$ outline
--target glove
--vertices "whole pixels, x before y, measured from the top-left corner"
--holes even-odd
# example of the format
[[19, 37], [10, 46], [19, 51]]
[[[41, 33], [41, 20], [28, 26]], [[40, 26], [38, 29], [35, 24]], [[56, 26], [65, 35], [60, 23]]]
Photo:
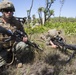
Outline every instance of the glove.
[[12, 36], [13, 36], [13, 32], [11, 30], [7, 30], [7, 35]]

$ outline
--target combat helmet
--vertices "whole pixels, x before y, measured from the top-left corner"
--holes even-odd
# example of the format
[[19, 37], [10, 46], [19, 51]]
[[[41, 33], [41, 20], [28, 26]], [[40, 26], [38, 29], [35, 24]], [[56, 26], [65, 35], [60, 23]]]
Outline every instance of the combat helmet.
[[0, 4], [0, 12], [4, 11], [2, 10], [8, 9], [12, 10], [14, 13], [15, 9], [15, 8], [13, 4], [11, 3], [13, 2], [7, 1], [2, 1]]
[[48, 36], [53, 37], [54, 37], [61, 34], [63, 32], [60, 30], [58, 30], [54, 28], [55, 29], [52, 29], [48, 30]]

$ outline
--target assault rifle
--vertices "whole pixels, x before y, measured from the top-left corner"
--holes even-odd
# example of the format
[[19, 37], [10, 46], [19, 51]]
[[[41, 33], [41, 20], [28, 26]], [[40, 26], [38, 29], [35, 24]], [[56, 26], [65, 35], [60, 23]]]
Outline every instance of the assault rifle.
[[[8, 43], [9, 41], [14, 40], [17, 42], [22, 41], [22, 39], [25, 35], [26, 34], [20, 31], [21, 30], [17, 30], [13, 33], [12, 31], [6, 29], [1, 26], [0, 27], [0, 33], [4, 35], [8, 35], [9, 36], [8, 40], [7, 38], [3, 40], [5, 42], [0, 42], [0, 47], [1, 45], [2, 44], [6, 42]], [[11, 59], [10, 57], [9, 61], [7, 61], [7, 66], [11, 65], [14, 61], [15, 59], [14, 58], [16, 55], [16, 53], [12, 47], [12, 46], [5, 48], [8, 49], [12, 48], [12, 50], [10, 51], [8, 51], [8, 55], [11, 51], [12, 53], [10, 55]], [[34, 49], [38, 52], [42, 52], [43, 51], [38, 44], [35, 43], [28, 40], [27, 40], [26, 44], [27, 42], [28, 45], [33, 47], [37, 49]], [[3, 49], [1, 46], [0, 48]], [[15, 45], [14, 44], [14, 46], [15, 46]]]
[[68, 62], [73, 58], [76, 53], [76, 45], [68, 44], [66, 44], [63, 38], [57, 35], [57, 36], [51, 39], [51, 40], [54, 44], [58, 46], [58, 48], [62, 50], [64, 52], [66, 52], [67, 48], [69, 50], [73, 50], [74, 51], [67, 61]]
[[[18, 30], [16, 30], [13, 34], [17, 39], [18, 41], [22, 41], [22, 39], [25, 35], [22, 31]], [[27, 40], [26, 44], [28, 44], [28, 45], [33, 47], [40, 51], [44, 51], [39, 47], [39, 45], [34, 42], [32, 42], [29, 40]]]
[[[12, 36], [4, 41], [5, 42], [9, 42], [7, 41], [14, 40], [18, 42], [23, 40], [22, 39], [25, 35], [22, 31], [18, 30], [17, 29], [14, 33], [9, 30], [6, 29], [1, 26], [0, 27], [0, 33], [10, 35], [8, 36]], [[27, 40], [26, 44], [28, 44], [28, 45], [33, 47], [37, 49], [37, 51], [40, 50], [38, 51], [43, 51], [39, 46], [39, 45], [34, 42], [30, 42], [32, 41]]]

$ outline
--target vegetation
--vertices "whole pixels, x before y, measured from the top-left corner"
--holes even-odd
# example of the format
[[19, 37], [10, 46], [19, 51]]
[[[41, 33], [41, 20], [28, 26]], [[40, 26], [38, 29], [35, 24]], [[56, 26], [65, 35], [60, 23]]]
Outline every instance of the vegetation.
[[[70, 53], [69, 49], [67, 54], [66, 54], [62, 52], [58, 49], [54, 49], [50, 47], [52, 46], [47, 46], [44, 40], [43, 42], [40, 38], [40, 35], [43, 34], [50, 29], [54, 28], [64, 30], [66, 34], [69, 34], [67, 35], [72, 34], [70, 35], [74, 34], [73, 35], [76, 33], [76, 18], [73, 18], [59, 17], [59, 18], [57, 17], [49, 19], [45, 24], [47, 25], [33, 25], [36, 26], [32, 28], [31, 24], [30, 27], [29, 27], [25, 25], [23, 25], [27, 27], [25, 27], [25, 31], [29, 34], [28, 35], [30, 34], [31, 36], [30, 40], [34, 41], [44, 50], [41, 54], [41, 52], [37, 52], [33, 49], [35, 48], [32, 48], [28, 51], [25, 50], [23, 53], [25, 54], [21, 56], [21, 60], [23, 63], [23, 67], [21, 68], [17, 68], [16, 65], [18, 64], [14, 63], [7, 68], [9, 69], [5, 68], [2, 74], [0, 75], [76, 75], [76, 66], [75, 68], [76, 64], [76, 57], [66, 64], [66, 61], [69, 57], [73, 51], [72, 49]], [[76, 40], [75, 36], [74, 36], [69, 37], [65, 35], [67, 40], [66, 42], [73, 44], [76, 44]]]
[[[33, 21], [30, 16], [31, 14], [31, 12], [33, 5], [34, 0], [32, 0], [31, 6], [29, 10], [27, 10], [27, 20], [25, 24], [24, 23], [25, 31], [29, 34], [27, 35], [31, 35], [30, 41], [31, 40], [32, 40], [39, 44], [43, 49], [44, 51], [42, 53], [33, 51], [34, 49], [32, 48], [31, 47], [29, 51], [24, 50], [24, 55], [21, 56], [21, 58], [23, 63], [23, 67], [21, 68], [17, 68], [16, 65], [18, 64], [14, 63], [16, 64], [13, 63], [7, 70], [5, 67], [5, 69], [1, 75], [76, 75], [76, 60], [73, 60], [67, 64], [65, 63], [66, 61], [67, 58], [68, 60], [69, 55], [65, 54], [60, 51], [58, 50], [60, 49], [53, 49], [49, 46], [46, 45], [45, 41], [43, 41], [40, 39], [40, 35], [45, 33], [46, 32], [50, 29], [55, 28], [59, 30], [64, 30], [65, 34], [70, 35], [75, 35], [76, 33], [76, 18], [72, 18], [60, 17], [62, 8], [65, 0], [60, 0], [61, 4], [60, 13], [59, 17], [57, 17], [51, 18], [52, 15], [54, 15], [54, 10], [52, 10], [50, 9], [52, 4], [53, 4], [55, 0], [46, 0], [46, 4], [44, 9], [44, 7], [40, 7], [38, 10], [39, 18], [35, 18], [37, 17], [35, 15], [31, 16], [33, 17]], [[71, 41], [76, 44], [76, 40], [75, 36], [73, 36], [65, 38], [68, 39], [70, 44]], [[42, 22], [42, 11], [44, 14], [44, 25]], [[35, 24], [38, 23], [37, 25]], [[74, 59], [76, 59], [75, 57]]]
[[[32, 40], [37, 41], [35, 42], [40, 44], [38, 45], [41, 45], [43, 47], [44, 51], [43, 53], [37, 54], [35, 56], [35, 60], [29, 65], [26, 65], [25, 63], [25, 67], [27, 66], [26, 71], [25, 73], [24, 71], [24, 74], [29, 75], [33, 74], [36, 75], [67, 75], [71, 74], [72, 75], [76, 74], [76, 70], [75, 66], [76, 60], [75, 62], [76, 57], [71, 61], [67, 64], [65, 63], [68, 58], [69, 55], [68, 55], [64, 53], [63, 53], [57, 49], [53, 49], [45, 44], [45, 42], [39, 41], [40, 39], [40, 35], [43, 34], [50, 29], [55, 28], [60, 30], [60, 29], [65, 31], [65, 33], [69, 35], [69, 34], [71, 35], [75, 35], [76, 33], [76, 18], [72, 18], [60, 17], [56, 17], [54, 18], [48, 19], [50, 20], [46, 22], [45, 25], [38, 25], [33, 28], [32, 27], [28, 28], [25, 29], [28, 34], [32, 34], [31, 37]], [[71, 44], [76, 43], [75, 38], [74, 40], [75, 36], [72, 36], [70, 37], [65, 38], [69, 40], [68, 42], [70, 43], [71, 42], [73, 43]]]
[[36, 28], [30, 28], [32, 27], [28, 28], [25, 29], [28, 34], [39, 33], [41, 33], [47, 31], [49, 29], [56, 28], [57, 29], [61, 29], [62, 31], [62, 28], [65, 32], [65, 34], [75, 34], [76, 32], [76, 18], [72, 18], [60, 17], [62, 18], [54, 17], [56, 18], [51, 18], [50, 21], [45, 23], [45, 25], [38, 25], [34, 27]]
[[[75, 68], [76, 62], [76, 57], [72, 59], [69, 63], [66, 64], [66, 60], [68, 59], [69, 55], [71, 55], [70, 53], [66, 54], [62, 52], [58, 49], [54, 49], [49, 46], [47, 46], [45, 42], [40, 39], [40, 35], [43, 34], [44, 34], [44, 32], [51, 28], [55, 28], [59, 29], [64, 28], [65, 31], [68, 31], [67, 29], [70, 29], [69, 30], [70, 32], [66, 34], [72, 33], [73, 30], [75, 30], [75, 28], [74, 29], [73, 25], [75, 26], [76, 22], [67, 22], [69, 23], [64, 22], [60, 23], [61, 22], [52, 23], [54, 22], [48, 22], [47, 21], [46, 26], [43, 26], [39, 25], [41, 26], [37, 26], [33, 29], [31, 28], [24, 29], [29, 33], [27, 34], [32, 34], [31, 36], [31, 40], [35, 41], [37, 43], [42, 47], [44, 51], [41, 53], [40, 51], [39, 53], [34, 51], [35, 52], [31, 52], [31, 50], [29, 51], [25, 51], [23, 56], [21, 56], [23, 64], [23, 67], [21, 68], [16, 68], [16, 65], [13, 64], [12, 66], [11, 64], [9, 68], [4, 70], [3, 75], [75, 75], [76, 73], [76, 66]], [[66, 39], [70, 40], [69, 42], [69, 44], [71, 40], [73, 43], [76, 43], [76, 38], [71, 36], [72, 37], [67, 37]], [[73, 29], [72, 28], [70, 27], [73, 27]], [[66, 30], [66, 26], [67, 28]]]

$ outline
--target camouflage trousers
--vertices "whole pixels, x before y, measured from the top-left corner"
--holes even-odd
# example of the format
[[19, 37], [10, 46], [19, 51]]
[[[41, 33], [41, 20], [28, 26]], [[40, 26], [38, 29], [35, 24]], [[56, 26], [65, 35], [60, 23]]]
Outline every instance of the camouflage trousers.
[[18, 52], [21, 51], [19, 52], [26, 50], [27, 50], [28, 44], [27, 44], [23, 42], [19, 42], [16, 46], [15, 48], [17, 53]]
[[5, 49], [1, 49], [3, 50], [0, 50], [0, 67], [4, 65], [6, 65], [7, 55], [7, 51]]
[[[20, 43], [17, 43], [15, 47], [15, 51], [18, 57], [20, 57], [23, 52], [28, 50], [28, 45], [27, 44], [23, 42], [18, 42]], [[8, 51], [6, 50], [0, 50], [0, 67], [4, 65], [6, 65], [6, 64], [8, 60], [7, 59]]]

